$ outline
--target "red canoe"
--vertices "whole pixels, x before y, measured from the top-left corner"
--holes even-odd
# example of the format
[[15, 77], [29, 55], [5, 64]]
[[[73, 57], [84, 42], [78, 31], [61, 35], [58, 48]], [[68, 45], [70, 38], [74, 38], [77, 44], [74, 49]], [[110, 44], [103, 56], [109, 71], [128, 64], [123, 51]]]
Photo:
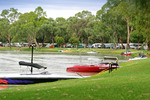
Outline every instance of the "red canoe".
[[123, 55], [130, 55], [134, 53], [126, 53], [128, 54], [124, 53]]
[[121, 55], [128, 55], [128, 56], [134, 53], [135, 52], [129, 52], [125, 53], [127, 52], [122, 52]]
[[[100, 65], [76, 65], [72, 67], [68, 67], [67, 70], [69, 72], [100, 72], [104, 70], [108, 70], [109, 68], [109, 64], [102, 64]], [[120, 67], [120, 66], [113, 65], [112, 68], [113, 69]]]

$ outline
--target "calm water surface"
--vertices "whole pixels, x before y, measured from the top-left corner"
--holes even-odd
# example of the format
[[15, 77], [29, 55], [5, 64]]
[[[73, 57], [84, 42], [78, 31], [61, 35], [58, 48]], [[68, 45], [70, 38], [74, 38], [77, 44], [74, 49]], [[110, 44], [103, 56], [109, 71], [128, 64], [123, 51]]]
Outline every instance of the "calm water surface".
[[[57, 53], [39, 52], [34, 52], [34, 57], [33, 62], [41, 65], [47, 67], [47, 71], [51, 73], [61, 74], [70, 75], [75, 75], [75, 73], [72, 73], [66, 72], [66, 68], [74, 65], [85, 64], [94, 64], [100, 62], [101, 58], [102, 60], [104, 56], [111, 56], [118, 57], [120, 62], [123, 62], [128, 60], [128, 58], [120, 55], [110, 55], [92, 54], [81, 54], [81, 56], [79, 55], [67, 54], [61, 53]], [[0, 51], [0, 74], [9, 73], [28, 73], [30, 72], [30, 68], [29, 67], [21, 66], [17, 63], [20, 61], [24, 61], [29, 62], [31, 61], [31, 52], [15, 51]], [[34, 72], [40, 72], [40, 70], [34, 69]]]

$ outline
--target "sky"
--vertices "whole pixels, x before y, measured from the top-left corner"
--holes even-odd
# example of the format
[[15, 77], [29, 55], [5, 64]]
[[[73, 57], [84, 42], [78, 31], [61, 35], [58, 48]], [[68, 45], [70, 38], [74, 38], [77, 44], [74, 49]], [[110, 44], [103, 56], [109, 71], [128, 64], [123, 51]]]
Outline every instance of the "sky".
[[106, 0], [0, 0], [0, 12], [1, 14], [2, 10], [7, 9], [14, 8], [19, 10], [17, 11], [23, 13], [33, 11], [39, 6], [41, 6], [46, 13], [48, 18], [51, 17], [55, 19], [55, 18], [60, 17], [68, 18], [75, 15], [76, 13], [81, 12], [84, 10], [86, 10], [91, 11], [93, 15], [96, 15], [96, 12], [101, 9], [101, 7], [108, 1]]

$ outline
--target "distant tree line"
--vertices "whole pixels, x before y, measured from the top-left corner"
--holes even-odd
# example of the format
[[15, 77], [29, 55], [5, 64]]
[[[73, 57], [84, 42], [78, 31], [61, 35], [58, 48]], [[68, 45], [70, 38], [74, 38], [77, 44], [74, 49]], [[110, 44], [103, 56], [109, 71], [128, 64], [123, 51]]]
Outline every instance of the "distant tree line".
[[[86, 43], [84, 44], [93, 43], [108, 43], [110, 42], [115, 44], [116, 45], [117, 43], [121, 43], [123, 48], [123, 43], [127, 43], [128, 48], [130, 42], [142, 43], [144, 42], [148, 44], [149, 47], [150, 43], [150, 15], [149, 10], [150, 12], [149, 4], [150, 1], [146, 0], [107, 0], [107, 2], [97, 13], [95, 17], [90, 11], [84, 11], [76, 13], [73, 17], [69, 17], [68, 19], [62, 18], [64, 17], [59, 17], [55, 19], [46, 17], [46, 13], [41, 7], [37, 7], [34, 11], [23, 13], [18, 12], [18, 10], [14, 8], [6, 9], [1, 12], [0, 17], [0, 41], [3, 42], [8, 42], [9, 44], [13, 42], [26, 42], [30, 44], [34, 43], [39, 47], [38, 43], [58, 43], [60, 46], [65, 43], [72, 43], [73, 45], [77, 45], [80, 43]], [[11, 44], [10, 47], [11, 49]]]

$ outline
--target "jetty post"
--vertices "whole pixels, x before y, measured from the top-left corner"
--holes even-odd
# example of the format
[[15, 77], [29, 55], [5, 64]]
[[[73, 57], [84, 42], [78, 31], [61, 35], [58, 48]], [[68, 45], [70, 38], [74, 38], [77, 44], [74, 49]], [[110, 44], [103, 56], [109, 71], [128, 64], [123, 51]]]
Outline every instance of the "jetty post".
[[[31, 45], [32, 47], [31, 59], [31, 64], [33, 64], [33, 45]], [[31, 65], [31, 75], [33, 71], [33, 67]]]

